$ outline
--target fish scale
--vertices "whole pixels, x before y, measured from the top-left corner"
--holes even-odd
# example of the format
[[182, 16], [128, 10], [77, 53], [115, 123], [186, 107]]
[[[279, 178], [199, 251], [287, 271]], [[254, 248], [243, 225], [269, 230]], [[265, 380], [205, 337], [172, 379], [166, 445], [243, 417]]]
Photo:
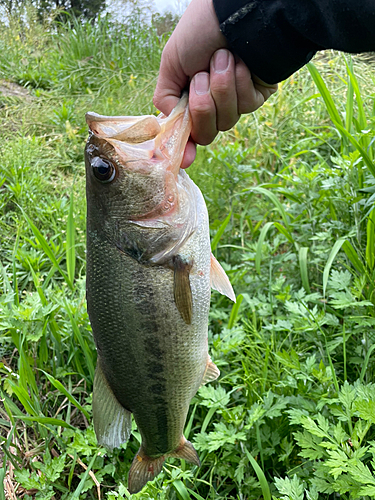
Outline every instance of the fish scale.
[[98, 354], [93, 397], [94, 426], [98, 442], [110, 448], [117, 447], [131, 435], [131, 413], [142, 437], [141, 447], [134, 459], [129, 475], [129, 491], [134, 494], [159, 473], [167, 456], [178, 457], [199, 465], [199, 458], [191, 443], [185, 439], [183, 433], [190, 402], [200, 385], [216, 379], [220, 372], [209, 358], [207, 334], [211, 286], [235, 299], [229, 280], [210, 251], [208, 214], [202, 194], [186, 173], [179, 168], [191, 125], [185, 96], [169, 117], [104, 117], [89, 112], [87, 119], [91, 132], [86, 148], [87, 222], [87, 299], [88, 311]]

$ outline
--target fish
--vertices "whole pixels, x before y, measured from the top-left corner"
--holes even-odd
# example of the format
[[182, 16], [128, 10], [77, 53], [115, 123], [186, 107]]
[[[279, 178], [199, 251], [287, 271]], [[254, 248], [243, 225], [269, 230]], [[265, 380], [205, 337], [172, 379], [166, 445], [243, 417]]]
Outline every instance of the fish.
[[161, 472], [166, 457], [176, 457], [200, 466], [199, 455], [183, 433], [190, 402], [200, 386], [216, 379], [220, 372], [208, 354], [208, 321], [211, 287], [235, 301], [235, 295], [227, 275], [211, 252], [207, 208], [201, 191], [180, 167], [191, 128], [188, 98], [185, 94], [168, 117], [162, 114], [132, 117], [120, 116], [103, 116], [92, 112], [86, 113], [89, 135], [85, 150], [87, 212], [87, 264], [86, 291], [87, 307], [97, 352], [92, 404], [94, 428], [99, 444], [112, 449], [128, 441], [131, 433], [133, 414], [142, 442], [129, 470], [128, 487], [130, 493], [136, 493]]

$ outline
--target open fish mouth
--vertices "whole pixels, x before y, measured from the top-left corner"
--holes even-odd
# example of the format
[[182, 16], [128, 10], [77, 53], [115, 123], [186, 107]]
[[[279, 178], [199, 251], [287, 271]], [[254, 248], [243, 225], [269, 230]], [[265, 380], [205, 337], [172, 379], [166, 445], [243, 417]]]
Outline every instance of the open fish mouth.
[[104, 140], [113, 145], [120, 158], [126, 161], [146, 160], [162, 160], [167, 159], [170, 163], [169, 169], [177, 174], [181, 164], [185, 146], [190, 134], [191, 126], [191, 119], [188, 107], [188, 96], [185, 92], [179, 102], [168, 117], [161, 113], [157, 117], [153, 115], [139, 116], [106, 116], [91, 112], [86, 113], [86, 121], [91, 132], [97, 137]]

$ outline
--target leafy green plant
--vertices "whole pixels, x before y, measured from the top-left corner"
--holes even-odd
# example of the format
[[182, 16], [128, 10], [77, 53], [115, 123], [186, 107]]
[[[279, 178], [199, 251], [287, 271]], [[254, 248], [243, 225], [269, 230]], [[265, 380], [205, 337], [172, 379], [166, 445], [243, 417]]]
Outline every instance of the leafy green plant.
[[[185, 434], [200, 452], [201, 468], [169, 460], [161, 473], [136, 498], [165, 500], [296, 499], [373, 498], [374, 492], [373, 400], [375, 367], [374, 270], [374, 104], [372, 64], [327, 52], [279, 87], [280, 91], [255, 114], [243, 117], [233, 130], [220, 136], [212, 146], [199, 149], [195, 165], [188, 170], [205, 195], [211, 222], [212, 249], [229, 276], [237, 296], [237, 304], [213, 292], [209, 326], [210, 353], [222, 373], [218, 381], [199, 390], [191, 405]], [[0, 34], [0, 71], [3, 77], [28, 86], [27, 101], [2, 97], [2, 162], [0, 169], [1, 250], [0, 255], [0, 373], [1, 380], [0, 445], [5, 458], [0, 481], [12, 470], [15, 496], [68, 500], [74, 498], [130, 498], [125, 479], [141, 439], [135, 426], [129, 443], [110, 453], [98, 447], [92, 425], [91, 393], [96, 355], [85, 305], [85, 211], [83, 150], [87, 132], [83, 113], [90, 110], [105, 114], [138, 114], [154, 112], [151, 95], [166, 37], [144, 23], [139, 10], [122, 24], [104, 18], [93, 24], [74, 20], [57, 25], [36, 18], [32, 9], [3, 27]]]
[[[300, 430], [294, 433], [295, 441], [300, 449], [299, 454], [304, 460], [300, 467], [300, 476], [294, 475], [292, 479], [276, 480], [276, 485], [280, 493], [287, 495], [279, 498], [295, 499], [314, 498], [322, 498], [318, 495], [337, 493], [346, 498], [360, 499], [374, 496], [375, 477], [373, 473], [375, 448], [368, 435], [374, 422], [374, 388], [372, 384], [365, 386], [359, 383], [352, 385], [345, 382], [342, 386], [336, 398], [326, 398], [318, 404], [313, 414], [299, 409], [288, 410], [291, 425], [297, 426]], [[314, 477], [304, 472], [314, 470]]]

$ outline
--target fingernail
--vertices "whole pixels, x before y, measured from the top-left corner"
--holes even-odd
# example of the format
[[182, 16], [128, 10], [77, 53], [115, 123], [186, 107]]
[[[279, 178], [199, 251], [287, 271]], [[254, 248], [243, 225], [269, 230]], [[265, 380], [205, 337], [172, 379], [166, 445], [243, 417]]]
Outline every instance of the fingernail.
[[229, 65], [229, 53], [228, 51], [224, 49], [219, 49], [215, 54], [213, 60], [213, 66], [216, 73], [222, 73], [226, 71]]
[[208, 93], [209, 91], [209, 77], [208, 73], [202, 72], [201, 73], [197, 73], [194, 77], [194, 89], [196, 94], [199, 95], [203, 95]]

